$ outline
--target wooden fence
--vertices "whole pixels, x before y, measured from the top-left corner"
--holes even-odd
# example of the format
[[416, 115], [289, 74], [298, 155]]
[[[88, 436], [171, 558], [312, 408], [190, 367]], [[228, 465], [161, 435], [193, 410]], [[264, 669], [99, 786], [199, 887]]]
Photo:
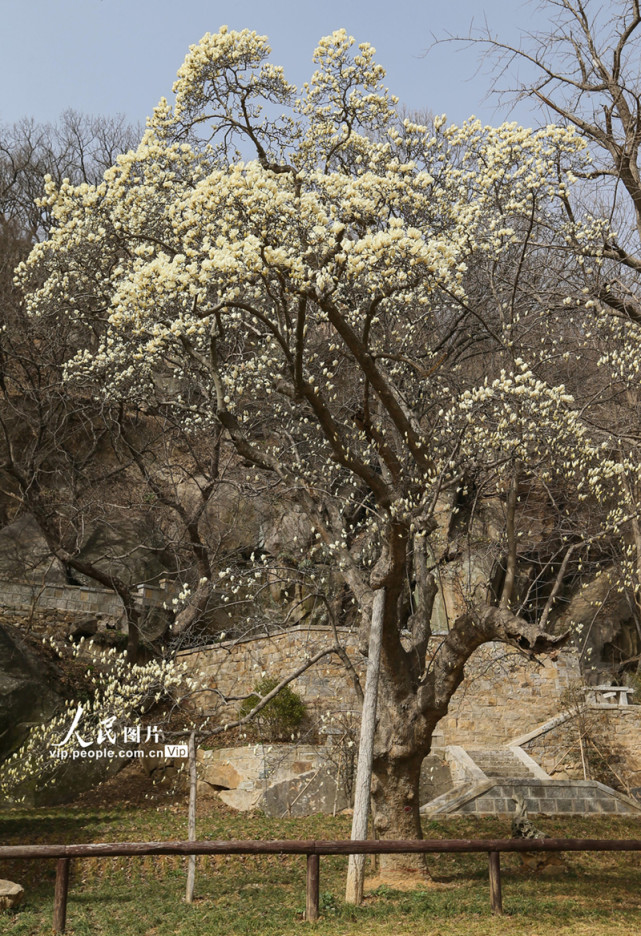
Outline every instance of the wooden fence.
[[475, 853], [487, 853], [489, 869], [490, 903], [493, 912], [502, 913], [500, 852], [641, 851], [641, 840], [557, 839], [538, 839], [402, 840], [332, 841], [298, 840], [272, 841], [187, 841], [132, 843], [109, 843], [58, 845], [0, 846], [0, 858], [36, 859], [57, 858], [54, 904], [53, 931], [61, 933], [65, 932], [70, 863], [73, 858], [158, 855], [273, 854], [307, 855], [306, 920], [315, 922], [319, 914], [319, 875], [320, 855], [376, 854]]

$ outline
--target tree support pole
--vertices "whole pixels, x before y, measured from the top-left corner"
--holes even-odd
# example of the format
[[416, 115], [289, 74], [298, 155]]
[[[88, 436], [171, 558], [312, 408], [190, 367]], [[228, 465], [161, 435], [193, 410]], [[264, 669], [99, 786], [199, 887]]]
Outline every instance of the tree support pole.
[[[354, 810], [351, 836], [351, 840], [363, 840], [367, 838], [367, 831], [369, 811], [378, 686], [385, 603], [385, 588], [377, 590], [374, 597], [369, 638], [367, 670], [362, 712], [355, 792]], [[346, 902], [357, 905], [361, 904], [363, 897], [365, 855], [350, 855], [348, 869], [346, 892]]]
[[[195, 734], [191, 732], [189, 738], [189, 771], [190, 775], [189, 796], [188, 819], [188, 841], [196, 841], [196, 803], [197, 781]], [[186, 891], [186, 902], [189, 903], [193, 902], [195, 878], [195, 869], [196, 859], [195, 855], [190, 855], [188, 859], [188, 867]]]

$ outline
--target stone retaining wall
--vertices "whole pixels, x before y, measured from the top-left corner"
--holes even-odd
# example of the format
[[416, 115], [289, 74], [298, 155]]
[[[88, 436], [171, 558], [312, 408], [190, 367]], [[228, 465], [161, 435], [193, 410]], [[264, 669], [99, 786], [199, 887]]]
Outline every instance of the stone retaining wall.
[[618, 765], [631, 787], [636, 788], [641, 787], [641, 705], [634, 705], [610, 710], [607, 714], [610, 744], [619, 758]]
[[[607, 782], [636, 788], [641, 786], [641, 705], [624, 706], [594, 705], [587, 709], [580, 729], [592, 738], [613, 772], [605, 778]], [[522, 746], [552, 776], [563, 776], [576, 777], [583, 776], [583, 768], [578, 740], [579, 730], [577, 719], [573, 717], [553, 726], [548, 730], [525, 742]]]
[[[464, 680], [451, 701], [449, 713], [438, 727], [434, 746], [458, 745], [476, 747], [499, 747], [559, 713], [561, 695], [571, 682], [579, 678], [578, 661], [572, 651], [563, 651], [539, 665], [526, 660], [522, 654], [502, 644], [491, 644], [479, 649], [468, 663]], [[263, 676], [281, 678], [322, 649], [334, 645], [334, 633], [330, 628], [299, 625], [273, 636], [226, 642], [188, 654], [194, 672], [225, 697], [248, 695]], [[360, 709], [351, 678], [336, 655], [326, 657], [290, 684], [301, 695], [314, 716], [330, 713], [338, 717]], [[239, 701], [222, 704], [220, 694], [213, 692], [201, 695], [199, 703], [203, 711], [220, 710], [220, 720], [234, 720], [238, 711]], [[339, 636], [360, 677], [364, 678], [365, 660], [358, 648], [358, 634], [339, 628]], [[431, 647], [435, 651], [443, 635], [432, 637]]]
[[573, 650], [564, 650], [540, 660], [540, 665], [527, 659], [515, 650], [502, 644], [494, 643], [480, 647], [467, 664], [463, 682], [451, 700], [448, 714], [438, 726], [438, 742], [444, 745], [454, 744], [464, 747], [498, 748], [558, 714], [562, 708], [561, 698], [565, 690], [581, 679], [578, 658]]
[[[72, 613], [103, 614], [108, 616], [119, 617], [124, 613], [124, 608], [121, 600], [115, 592], [108, 590], [81, 586], [49, 585], [38, 585], [27, 583], [0, 581], [0, 606], [7, 610], [17, 611], [46, 610], [55, 610]], [[167, 596], [164, 590], [147, 586], [141, 586], [138, 591], [138, 602], [143, 602], [147, 606], [161, 606]]]
[[[247, 696], [262, 678], [282, 678], [322, 650], [335, 644], [334, 632], [327, 627], [299, 625], [268, 637], [228, 641], [194, 652], [189, 650], [184, 654], [195, 674], [215, 691], [198, 695], [198, 706], [204, 711], [219, 711], [221, 720], [234, 720], [238, 714], [239, 700], [225, 705], [220, 697]], [[290, 685], [303, 699], [312, 717], [319, 718], [328, 714], [348, 716], [359, 711], [360, 707], [353, 683], [347, 673], [344, 665], [337, 655], [332, 654], [323, 658]], [[365, 661], [357, 646], [357, 634], [342, 627], [338, 636], [361, 678], [364, 679]]]

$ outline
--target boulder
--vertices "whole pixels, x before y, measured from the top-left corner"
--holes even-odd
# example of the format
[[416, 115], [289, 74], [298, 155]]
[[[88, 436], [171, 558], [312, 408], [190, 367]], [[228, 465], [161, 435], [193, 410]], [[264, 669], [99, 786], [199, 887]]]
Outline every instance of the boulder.
[[[588, 676], [589, 681], [593, 678], [595, 683], [605, 681], [599, 674], [608, 662], [614, 668], [621, 659], [629, 659], [637, 655], [641, 649], [635, 625], [631, 617], [626, 595], [619, 592], [616, 586], [618, 572], [613, 568], [604, 568], [597, 577], [578, 588], [570, 597], [569, 602], [563, 603], [553, 623], [554, 633], [562, 633], [568, 629], [577, 628], [580, 634], [575, 640], [579, 643], [586, 658], [590, 658], [592, 664]], [[600, 613], [595, 616], [595, 608], [600, 608]]]
[[216, 793], [228, 806], [241, 811], [260, 810], [270, 816], [279, 817], [290, 815], [303, 816], [319, 813], [336, 813], [350, 806], [349, 797], [341, 787], [337, 787], [332, 759], [333, 753], [321, 745], [282, 744], [260, 745], [198, 752], [199, 794], [207, 796]]
[[[172, 571], [172, 562], [162, 549], [163, 544], [161, 536], [151, 520], [132, 511], [128, 518], [120, 517], [117, 524], [94, 525], [78, 553], [78, 558], [88, 563], [92, 563], [104, 573], [118, 577], [130, 585], [140, 582], [151, 582], [159, 578], [168, 571]], [[96, 582], [82, 573], [73, 572], [79, 583], [96, 588]]]
[[317, 814], [335, 814], [349, 807], [350, 803], [344, 790], [337, 788], [335, 777], [324, 767], [320, 767], [315, 770], [280, 780], [266, 788], [258, 800], [256, 808], [262, 810], [266, 815], [274, 817], [295, 816], [305, 816]]
[[237, 790], [223, 790], [218, 793], [219, 798], [228, 806], [239, 811], [250, 811], [260, 807], [261, 790]]
[[[62, 704], [59, 673], [35, 641], [27, 641], [17, 628], [0, 625], [0, 761], [19, 748], [26, 738], [31, 728], [50, 720]], [[74, 800], [77, 796], [112, 776], [129, 763], [129, 758], [116, 756], [112, 759], [65, 761], [57, 765], [52, 784], [43, 784], [42, 777], [30, 776], [10, 791], [7, 802], [20, 802], [28, 806], [56, 805]]]
[[235, 767], [230, 764], [219, 763], [210, 765], [206, 770], [203, 777], [210, 786], [228, 790], [238, 788], [242, 780], [242, 776]]
[[286, 504], [282, 506], [272, 506], [270, 513], [263, 521], [262, 530], [263, 548], [273, 556], [278, 556], [290, 550], [308, 546], [313, 537], [311, 523], [300, 507], [294, 504]]
[[203, 798], [210, 799], [214, 797], [218, 797], [219, 789], [212, 786], [203, 780], [197, 780], [197, 784], [196, 788], [197, 798], [199, 800]]
[[0, 579], [7, 582], [32, 582], [39, 586], [46, 584], [65, 584], [67, 580], [62, 563], [51, 555], [51, 551], [34, 517], [27, 513], [0, 529]]
[[282, 743], [259, 744], [213, 750], [199, 750], [197, 754], [199, 778], [213, 786], [217, 786], [222, 789], [251, 789], [265, 781], [271, 782], [307, 771], [318, 766], [321, 761], [324, 748], [320, 746]]
[[19, 905], [22, 901], [24, 897], [24, 888], [18, 884], [4, 879], [0, 879], [0, 910], [10, 909]]
[[0, 760], [7, 756], [23, 742], [32, 726], [48, 720], [53, 714], [62, 699], [59, 693], [57, 675], [46, 658], [27, 645], [16, 628], [0, 626]]
[[99, 621], [96, 615], [84, 615], [73, 621], [69, 628], [68, 634], [70, 639], [77, 641], [83, 638], [88, 639], [93, 638], [98, 633]]
[[9, 804], [18, 803], [24, 807], [55, 806], [72, 802], [83, 793], [96, 787], [112, 777], [130, 763], [130, 759], [117, 757], [111, 759], [66, 761], [57, 768], [55, 776], [50, 783], [43, 784], [42, 778], [36, 775], [27, 779], [15, 789], [7, 800]]

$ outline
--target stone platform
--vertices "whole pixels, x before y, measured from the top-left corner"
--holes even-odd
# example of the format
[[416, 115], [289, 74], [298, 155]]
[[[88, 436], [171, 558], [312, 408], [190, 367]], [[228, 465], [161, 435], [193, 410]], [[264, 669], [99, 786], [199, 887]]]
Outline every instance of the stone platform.
[[451, 788], [422, 806], [421, 814], [428, 818], [444, 815], [468, 815], [510, 817], [517, 810], [515, 798], [522, 798], [529, 815], [641, 815], [641, 803], [597, 781], [591, 780], [553, 779], [516, 744], [502, 749], [466, 751], [456, 746], [449, 746], [445, 752], [453, 782]]
[[515, 796], [523, 798], [529, 815], [543, 814], [557, 816], [568, 815], [636, 815], [641, 817], [641, 803], [630, 798], [597, 781], [589, 780], [536, 780], [519, 778], [490, 779], [455, 786], [451, 790], [421, 807], [421, 815], [430, 818], [445, 815], [466, 815], [510, 817], [516, 812]]

